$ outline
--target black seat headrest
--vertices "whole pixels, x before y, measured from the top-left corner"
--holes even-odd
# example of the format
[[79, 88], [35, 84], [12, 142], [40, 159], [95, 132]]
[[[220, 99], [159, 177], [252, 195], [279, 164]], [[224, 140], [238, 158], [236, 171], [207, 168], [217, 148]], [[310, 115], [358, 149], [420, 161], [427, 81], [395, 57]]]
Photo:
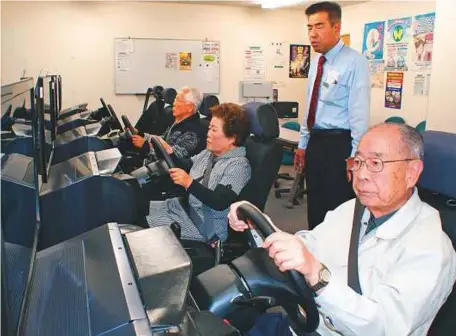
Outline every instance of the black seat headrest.
[[165, 103], [168, 104], [173, 105], [175, 99], [177, 95], [177, 91], [173, 88], [168, 88], [163, 91], [163, 98]]
[[278, 137], [280, 133], [279, 126], [279, 122], [276, 110], [271, 104], [268, 104], [256, 102], [253, 102], [242, 105], [249, 118], [250, 128], [250, 133], [262, 138], [266, 140], [274, 139]]
[[429, 191], [436, 192], [449, 197], [456, 198], [456, 181], [455, 177], [456, 165], [456, 146], [453, 145], [456, 143], [456, 134], [437, 131], [427, 131], [423, 133], [424, 149], [424, 169], [419, 181], [418, 184]]
[[152, 96], [156, 99], [163, 99], [163, 93], [164, 89], [163, 86], [154, 86], [152, 89]]
[[209, 119], [212, 117], [211, 107], [212, 109], [212, 107], [220, 105], [219, 99], [214, 95], [205, 95], [203, 99], [199, 108], [199, 112], [204, 116]]

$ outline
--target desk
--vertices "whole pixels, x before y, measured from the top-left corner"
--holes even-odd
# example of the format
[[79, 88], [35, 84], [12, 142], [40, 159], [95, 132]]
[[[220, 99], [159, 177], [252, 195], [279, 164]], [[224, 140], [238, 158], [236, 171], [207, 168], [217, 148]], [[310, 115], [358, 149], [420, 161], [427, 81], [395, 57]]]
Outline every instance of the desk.
[[281, 127], [279, 129], [280, 131], [278, 140], [288, 145], [292, 145], [292, 146], [297, 148], [299, 143], [300, 137], [300, 132]]
[[[301, 193], [304, 193], [303, 188], [303, 183], [304, 173], [296, 173], [292, 186], [290, 189], [288, 197], [287, 208], [292, 208], [296, 204], [297, 200]], [[299, 144], [300, 136], [300, 132], [280, 127], [279, 130], [280, 131], [278, 140], [284, 145], [291, 148], [291, 150], [297, 149]]]

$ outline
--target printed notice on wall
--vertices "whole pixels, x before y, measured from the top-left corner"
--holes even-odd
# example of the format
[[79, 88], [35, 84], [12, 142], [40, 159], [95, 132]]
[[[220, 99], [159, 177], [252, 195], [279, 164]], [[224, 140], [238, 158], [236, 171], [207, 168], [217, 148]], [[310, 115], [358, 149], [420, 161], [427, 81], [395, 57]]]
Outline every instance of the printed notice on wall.
[[385, 107], [395, 109], [401, 109], [402, 98], [403, 80], [404, 72], [387, 72], [387, 76], [385, 94]]
[[249, 46], [244, 52], [244, 79], [249, 80], [260, 80], [265, 78], [265, 63], [264, 52], [261, 46], [255, 45], [257, 46]]
[[129, 53], [117, 53], [116, 58], [116, 67], [118, 71], [125, 71], [125, 72], [130, 70], [130, 67], [131, 57]]
[[273, 61], [272, 67], [275, 69], [284, 69], [286, 65], [286, 61], [287, 59], [285, 53], [285, 43], [281, 42], [272, 42], [271, 45], [271, 49], [273, 56]]
[[202, 44], [202, 61], [206, 63], [220, 62], [219, 61], [219, 51], [220, 49], [219, 42], [213, 41], [204, 41]]
[[371, 88], [383, 88], [384, 86], [384, 60], [371, 60], [369, 63], [370, 70], [371, 84]]
[[134, 51], [134, 43], [133, 39], [116, 39], [116, 49], [115, 49], [117, 53], [133, 53]]
[[428, 96], [429, 94], [430, 80], [430, 73], [416, 73], [414, 77], [414, 96]]
[[165, 68], [170, 69], [176, 69], [177, 71], [178, 55], [177, 53], [170, 52], [172, 53], [166, 53], [165, 56]]

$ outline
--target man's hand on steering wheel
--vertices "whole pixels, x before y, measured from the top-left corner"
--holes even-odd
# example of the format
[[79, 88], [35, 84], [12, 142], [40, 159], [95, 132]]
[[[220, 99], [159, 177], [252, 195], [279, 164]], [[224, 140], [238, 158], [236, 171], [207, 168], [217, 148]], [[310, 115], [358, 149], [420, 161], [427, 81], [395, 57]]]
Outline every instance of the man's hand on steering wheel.
[[[244, 204], [248, 204], [256, 209], [261, 212], [258, 208], [249, 202], [247, 201], [240, 201], [235, 203], [234, 203], [230, 206], [230, 210], [228, 214], [228, 219], [230, 227], [235, 231], [242, 232], [249, 229], [254, 229], [255, 227], [248, 221], [246, 222], [242, 220], [238, 217], [238, 211], [237, 211], [239, 207], [240, 206]], [[282, 231], [276, 227], [271, 220], [270, 217], [263, 213], [263, 215], [268, 221], [273, 228], [277, 231]]]
[[193, 179], [188, 173], [183, 170], [179, 168], [171, 168], [173, 169], [169, 169], [169, 173], [170, 177], [174, 183], [183, 187], [186, 189], [188, 189], [193, 181]]
[[241, 201], [239, 202], [234, 203], [230, 206], [230, 210], [228, 214], [228, 218], [230, 227], [235, 231], [240, 232], [247, 230], [253, 226], [238, 218], [237, 209], [243, 204], [250, 204], [249, 202], [245, 201]]
[[292, 270], [296, 270], [304, 275], [311, 287], [318, 283], [319, 275], [318, 275], [321, 268], [321, 264], [309, 251], [300, 237], [284, 232], [276, 232], [266, 238], [262, 247], [268, 250], [269, 255], [281, 272]]
[[173, 153], [173, 149], [164, 139], [159, 136], [153, 135], [152, 137], [156, 138], [161, 144], [165, 150], [168, 154], [172, 154]]
[[131, 139], [133, 146], [138, 148], [142, 148], [145, 142], [145, 138], [140, 136], [141, 135], [132, 135]]

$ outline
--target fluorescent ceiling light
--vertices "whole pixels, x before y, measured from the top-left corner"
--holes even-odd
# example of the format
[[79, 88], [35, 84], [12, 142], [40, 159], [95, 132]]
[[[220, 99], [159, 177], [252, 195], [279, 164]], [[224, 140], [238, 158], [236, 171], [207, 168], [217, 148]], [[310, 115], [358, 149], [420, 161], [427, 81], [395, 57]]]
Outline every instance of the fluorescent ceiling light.
[[260, 3], [262, 7], [263, 8], [268, 9], [272, 9], [287, 6], [293, 5], [304, 2], [306, 1], [298, 0], [261, 0]]

